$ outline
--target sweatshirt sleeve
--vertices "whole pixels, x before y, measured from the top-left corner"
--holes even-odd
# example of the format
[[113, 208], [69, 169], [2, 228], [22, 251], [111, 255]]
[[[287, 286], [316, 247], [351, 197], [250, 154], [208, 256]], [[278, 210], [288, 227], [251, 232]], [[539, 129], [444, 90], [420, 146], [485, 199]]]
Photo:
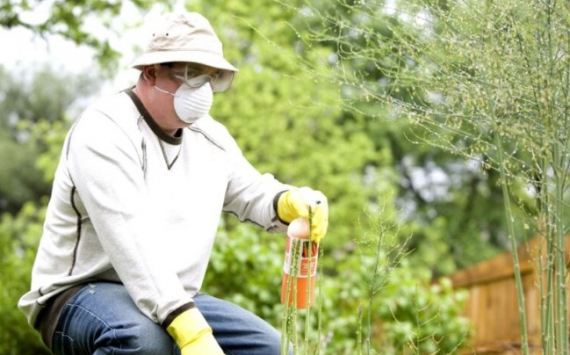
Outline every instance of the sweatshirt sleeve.
[[92, 223], [104, 251], [129, 293], [140, 310], [155, 322], [163, 323], [173, 311], [193, 305], [193, 300], [185, 291], [175, 271], [171, 268], [165, 249], [159, 245], [160, 239], [158, 222], [153, 214], [153, 207], [147, 191], [140, 157], [141, 141], [137, 142], [111, 119], [99, 111], [91, 109], [86, 112], [76, 123], [69, 138], [67, 155], [68, 170], [77, 192]]
[[250, 163], [243, 155], [236, 142], [231, 138], [230, 142], [226, 145], [228, 148], [228, 153], [233, 164], [225, 200], [224, 210], [234, 214], [242, 221], [248, 221], [263, 227], [268, 231], [285, 234], [287, 226], [278, 217], [274, 203], [277, 196], [284, 191], [291, 189], [292, 187], [282, 183], [275, 179], [273, 175], [269, 174], [262, 174], [253, 167]]

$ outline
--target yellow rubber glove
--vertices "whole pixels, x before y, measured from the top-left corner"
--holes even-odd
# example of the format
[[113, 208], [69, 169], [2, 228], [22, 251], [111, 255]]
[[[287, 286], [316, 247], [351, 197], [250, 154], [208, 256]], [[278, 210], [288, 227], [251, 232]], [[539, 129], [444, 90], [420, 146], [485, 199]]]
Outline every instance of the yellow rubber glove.
[[280, 219], [288, 223], [299, 217], [309, 219], [309, 208], [312, 212], [311, 240], [315, 242], [319, 243], [326, 234], [328, 226], [328, 205], [327, 198], [320, 192], [307, 187], [300, 187], [284, 192], [279, 198], [277, 205], [277, 212]]
[[181, 355], [225, 355], [212, 334], [212, 329], [197, 308], [192, 308], [178, 315], [167, 328], [168, 333], [174, 338], [181, 350]]

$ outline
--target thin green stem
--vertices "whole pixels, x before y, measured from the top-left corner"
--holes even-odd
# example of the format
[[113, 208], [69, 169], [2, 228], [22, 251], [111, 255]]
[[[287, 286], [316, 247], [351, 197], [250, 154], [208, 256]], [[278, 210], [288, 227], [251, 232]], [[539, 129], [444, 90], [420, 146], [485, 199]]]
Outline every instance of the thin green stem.
[[[544, 179], [547, 174], [541, 173], [541, 180], [537, 182], [538, 197], [540, 205], [539, 224], [539, 233], [544, 236], [546, 248], [545, 258], [540, 251], [543, 247], [540, 243], [539, 255], [539, 285], [541, 304], [541, 337], [543, 354], [555, 354], [555, 328], [553, 324], [553, 279], [553, 264], [554, 266], [553, 256], [554, 244], [551, 235], [550, 224], [550, 215], [549, 186]], [[537, 166], [537, 169], [542, 172], [547, 171], [548, 165], [548, 160], [544, 155]]]
[[284, 312], [282, 317], [281, 340], [281, 355], [287, 355], [289, 346], [288, 345], [289, 339], [288, 335], [290, 311], [290, 307], [288, 303], [288, 298], [289, 300], [290, 295], [289, 291], [291, 278], [288, 278], [286, 285], [286, 295], [284, 307]]
[[[544, 296], [544, 302], [542, 311], [543, 319], [542, 327], [543, 339], [543, 348], [544, 354], [556, 355], [557, 341], [557, 329], [555, 311], [556, 288], [555, 281], [555, 259], [556, 241], [554, 237], [553, 228], [554, 223], [553, 218], [553, 207], [551, 199], [551, 187], [547, 179], [546, 173], [544, 176], [541, 191], [541, 196], [543, 208], [542, 214], [544, 217], [544, 236], [547, 248], [545, 273], [547, 277], [546, 282], [546, 293]], [[547, 155], [544, 155], [542, 161], [542, 171], [546, 172], [550, 165]]]
[[[291, 305], [289, 304], [289, 300], [291, 296], [292, 280], [291, 274], [288, 278], [287, 278], [284, 303], [284, 314], [282, 319], [281, 342], [281, 355], [287, 355], [289, 348], [289, 333], [290, 325], [291, 309]], [[291, 264], [288, 268], [291, 269]], [[291, 272], [291, 270], [288, 271]]]
[[559, 163], [563, 161], [560, 156], [560, 143], [555, 139], [552, 144], [554, 145], [553, 150], [554, 171], [555, 175], [555, 187], [554, 208], [556, 218], [554, 228], [556, 241], [555, 256], [555, 287], [556, 297], [557, 331], [556, 331], [559, 354], [564, 355], [568, 355], [568, 323], [566, 293], [566, 271], [564, 225], [562, 218], [564, 187], [564, 181], [565, 177], [562, 173], [561, 166]]
[[311, 328], [310, 321], [310, 313], [312, 305], [312, 298], [314, 295], [311, 288], [312, 276], [312, 256], [312, 248], [313, 244], [312, 240], [313, 226], [313, 213], [312, 208], [309, 208], [309, 241], [307, 242], [309, 247], [308, 254], [308, 267], [307, 284], [306, 291], [307, 309], [305, 317], [305, 336], [304, 343], [306, 348], [309, 349], [310, 340], [309, 340]]
[[291, 327], [293, 342], [293, 355], [299, 355], [299, 348], [297, 326], [297, 318], [298, 314], [297, 309], [298, 280], [297, 276], [299, 272], [299, 264], [300, 252], [302, 249], [302, 241], [298, 239], [293, 239], [292, 246], [292, 268], [290, 277], [294, 278], [293, 279], [293, 289], [292, 293], [293, 297], [292, 307], [292, 318]]
[[[285, 355], [289, 354], [289, 342], [292, 338], [294, 354], [296, 355], [298, 351], [297, 326], [297, 314], [296, 310], [297, 306], [297, 285], [298, 263], [300, 254], [299, 251], [299, 244], [301, 241], [297, 239], [292, 239], [290, 247], [290, 254], [289, 275], [286, 283], [286, 287], [284, 303], [284, 314], [282, 319], [281, 340], [281, 355]], [[293, 302], [289, 301], [293, 295]]]
[[[322, 262], [318, 267], [318, 274], [322, 276], [317, 278], [317, 289], [319, 297], [317, 298], [318, 306], [318, 316], [317, 339], [317, 343], [315, 351], [315, 355], [319, 355], [321, 350], [322, 328], [322, 319], [323, 305], [321, 293], [322, 291], [322, 282], [323, 278], [322, 267]], [[322, 244], [318, 252], [319, 253], [318, 258], [321, 259], [323, 253]]]
[[521, 335], [522, 349], [524, 355], [529, 355], [527, 328], [527, 324], [524, 291], [520, 271], [520, 265], [518, 256], [516, 236], [515, 233], [512, 209], [508, 189], [504, 156], [504, 152], [502, 147], [502, 143], [500, 139], [498, 129], [494, 130], [495, 142], [499, 156], [499, 167], [504, 204], [507, 218], [507, 223], [511, 245], [514, 268], [515, 279], [519, 309]]
[[371, 281], [370, 288], [369, 300], [367, 318], [367, 328], [366, 347], [367, 355], [370, 355], [371, 347], [371, 339], [372, 335], [371, 324], [372, 322], [371, 317], [373, 306], [373, 299], [376, 287], [376, 282], [379, 272], [379, 268], [381, 253], [383, 232], [381, 229], [380, 235], [379, 233], [375, 252], [376, 256], [375, 261], [375, 266]]
[[362, 308], [361, 304], [358, 308], [358, 323], [357, 323], [359, 327], [357, 331], [357, 354], [355, 355], [362, 355], [362, 341], [363, 343], [362, 336], [362, 316], [363, 310], [362, 312]]

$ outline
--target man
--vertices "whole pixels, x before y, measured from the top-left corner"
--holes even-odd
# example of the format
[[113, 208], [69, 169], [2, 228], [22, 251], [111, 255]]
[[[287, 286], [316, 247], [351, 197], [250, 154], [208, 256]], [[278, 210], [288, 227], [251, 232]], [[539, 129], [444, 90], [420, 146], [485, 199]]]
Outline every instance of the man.
[[228, 89], [237, 70], [223, 56], [221, 43], [207, 20], [196, 12], [171, 15], [153, 33], [146, 51], [133, 65], [142, 72], [135, 88], [102, 99], [87, 108], [68, 133], [56, 173], [42, 237], [33, 270], [31, 290], [20, 299], [19, 306], [54, 354], [155, 354], [214, 355], [222, 354], [265, 355], [280, 354], [280, 335], [274, 328], [253, 314], [237, 306], [199, 292], [205, 274], [221, 212], [230, 212], [241, 220], [254, 223], [271, 232], [284, 232], [288, 223], [313, 211], [313, 239], [319, 241], [326, 233], [328, 222], [327, 200], [321, 192], [282, 184], [269, 175], [262, 175], [249, 164], [226, 129], [208, 115], [214, 92]]

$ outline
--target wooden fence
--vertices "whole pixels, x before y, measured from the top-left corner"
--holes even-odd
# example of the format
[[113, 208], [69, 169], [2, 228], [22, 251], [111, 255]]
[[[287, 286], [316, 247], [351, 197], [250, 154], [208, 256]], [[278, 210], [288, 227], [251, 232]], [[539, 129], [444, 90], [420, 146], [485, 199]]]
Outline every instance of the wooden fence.
[[[464, 313], [474, 323], [474, 338], [469, 349], [464, 349], [463, 354], [495, 354], [508, 355], [521, 354], [521, 337], [520, 322], [512, 256], [510, 251], [449, 276], [453, 283], [454, 287], [468, 290], [469, 294]], [[518, 248], [518, 253], [524, 292], [530, 354], [541, 354], [540, 290], [538, 272], [538, 253], [544, 254], [545, 247], [543, 238], [536, 238]], [[568, 261], [569, 238], [566, 238], [566, 256]]]

